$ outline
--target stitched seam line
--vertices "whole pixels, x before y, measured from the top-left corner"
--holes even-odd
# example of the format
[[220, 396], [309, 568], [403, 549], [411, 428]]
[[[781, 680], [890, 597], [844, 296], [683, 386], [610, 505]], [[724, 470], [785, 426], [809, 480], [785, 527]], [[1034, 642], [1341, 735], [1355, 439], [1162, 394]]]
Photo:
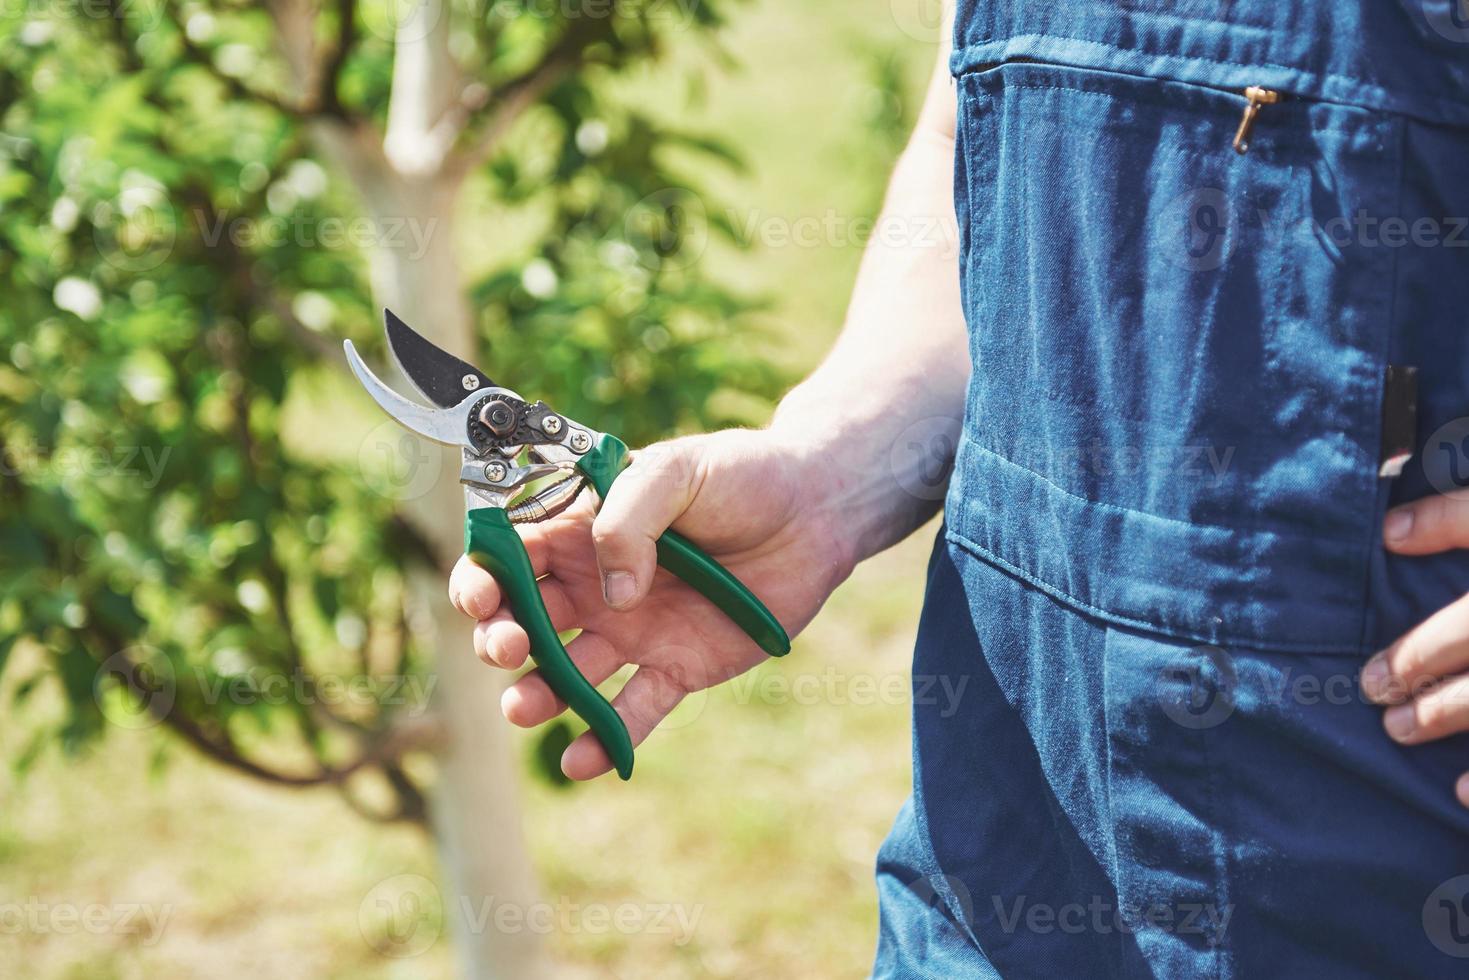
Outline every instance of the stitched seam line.
[[[1396, 106], [1403, 102], [1419, 101], [1462, 114], [1469, 110], [1469, 103], [1442, 98], [1432, 94], [1406, 91], [1400, 93], [1360, 79], [1332, 73], [1322, 74], [1295, 67], [1265, 61], [1243, 62], [1220, 58], [1209, 58], [1192, 55], [1171, 54], [1124, 48], [1102, 42], [1038, 33], [1031, 33], [976, 41], [954, 50], [950, 60], [950, 73], [957, 76], [972, 72], [972, 66], [965, 56], [987, 45], [1009, 46], [1019, 42], [1040, 40], [1080, 45], [1111, 54], [1135, 55], [1155, 59], [1170, 59], [1201, 67], [1220, 66], [1249, 69], [1267, 68], [1291, 73], [1321, 89], [1328, 82], [1370, 92], [1383, 102]], [[1344, 102], [1323, 96], [1309, 95], [1304, 98], [1372, 111], [1390, 111], [1431, 121], [1443, 121], [1416, 115], [1410, 111], [1367, 103]], [[1072, 68], [1083, 71], [1101, 71], [1141, 78], [1155, 78], [1134, 72], [1069, 65], [1040, 61], [1041, 65]], [[1206, 90], [1212, 88], [1207, 84], [1172, 78], [1161, 79]]]
[[[1390, 257], [1391, 269], [1387, 280], [1388, 288], [1386, 329], [1381, 347], [1381, 368], [1374, 388], [1379, 406], [1383, 406], [1386, 392], [1386, 369], [1393, 357], [1392, 336], [1398, 325], [1399, 273], [1399, 258], [1395, 249]], [[1372, 560], [1373, 545], [1378, 543], [1378, 528], [1369, 525], [1361, 553], [1363, 596], [1361, 627], [1361, 643], [1364, 649], [1369, 645], [1371, 632], [1375, 627], [1371, 598], [1374, 572]], [[1402, 214], [1405, 161], [1407, 154], [1407, 124], [1398, 124], [1398, 153], [1396, 163], [1394, 213]], [[1389, 499], [1392, 481], [1379, 479], [1375, 504], [1372, 513], [1374, 521]], [[1380, 409], [1375, 418], [1376, 426], [1373, 444], [1381, 446], [1383, 422]]]
[[1230, 646], [1265, 653], [1308, 653], [1322, 655], [1360, 656], [1359, 645], [1323, 644], [1293, 641], [1268, 641], [1249, 636], [1233, 637], [1218, 637], [1195, 632], [1186, 628], [1162, 624], [1114, 612], [1091, 604], [1038, 578], [975, 541], [950, 528], [946, 532], [947, 539], [977, 559], [991, 565], [1067, 606], [1099, 620], [1169, 639], [1180, 639], [1223, 646]]
[[[1018, 82], [1002, 80], [996, 75], [998, 83], [994, 88], [1005, 91], [1026, 89], [1039, 90], [1066, 90], [1128, 106], [1147, 105], [1174, 112], [1180, 108], [1179, 100], [1167, 98], [1153, 90], [1144, 89], [1123, 94], [1114, 90], [1099, 90], [1077, 81], [1033, 82]], [[1128, 81], [1185, 87], [1212, 101], [1216, 100], [1234, 116], [1244, 103], [1243, 97], [1225, 90], [1170, 79], [1103, 71], [1103, 74], [1115, 75]], [[1352, 113], [1359, 113], [1364, 120], [1381, 111], [1354, 105], [1327, 102], [1323, 100], [1285, 101], [1269, 106], [1273, 114], [1308, 111], [1310, 106], [1321, 105]], [[1061, 70], [1091, 72], [1097, 69], [1076, 69], [1069, 66], [1058, 66]], [[986, 92], [990, 99], [994, 97], [992, 93]]]
[[[1056, 492], [1089, 507], [1186, 528], [1213, 531], [1233, 537], [1239, 536], [1241, 532], [1238, 527], [1195, 522], [1155, 514], [1103, 501], [1095, 501], [1074, 493], [1055, 483], [1043, 475], [996, 452], [970, 439], [968, 446], [1000, 462], [1034, 478]], [[1317, 533], [1274, 530], [1260, 530], [1253, 534], [1263, 537], [1285, 540], [1299, 540], [1321, 543], [1324, 537]], [[1339, 542], [1326, 538], [1329, 543], [1349, 545], [1355, 542]]]

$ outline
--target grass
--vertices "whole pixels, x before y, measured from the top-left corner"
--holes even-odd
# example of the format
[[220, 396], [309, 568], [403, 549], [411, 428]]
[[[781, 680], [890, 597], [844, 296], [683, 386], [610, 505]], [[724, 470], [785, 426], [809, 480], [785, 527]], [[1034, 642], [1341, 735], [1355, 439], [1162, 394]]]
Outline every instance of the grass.
[[[570, 974], [637, 977], [862, 974], [870, 962], [877, 918], [871, 875], [874, 853], [909, 786], [907, 666], [931, 528], [861, 568], [786, 658], [689, 704], [639, 754], [639, 777], [630, 787], [607, 781], [571, 789], [528, 784], [526, 825], [548, 899], [563, 906], [548, 945]], [[369, 826], [329, 793], [277, 790], [225, 772], [178, 747], [157, 767], [154, 737], [120, 730], [82, 757], [45, 753], [26, 778], [0, 777], [0, 977], [451, 977], [453, 954], [445, 937], [407, 960], [380, 956], [361, 934], [357, 912], [386, 878], [435, 874], [433, 848], [415, 829]], [[895, 148], [874, 123], [870, 51], [894, 52], [913, 102], [935, 49], [905, 34], [923, 0], [814, 0], [782, 4], [767, 1], [738, 10], [725, 40], [742, 67], [710, 72], [703, 101], [691, 108], [668, 82], [698, 51], [678, 52], [671, 68], [631, 83], [684, 128], [714, 132], [745, 154], [749, 174], [710, 176], [718, 192], [752, 228], [767, 229], [833, 216], [839, 230], [872, 212]], [[773, 354], [796, 369], [812, 365], [838, 329], [861, 245], [841, 231], [831, 242], [716, 250], [706, 257], [732, 283], [773, 298], [765, 318]], [[16, 916], [35, 906], [95, 907], [96, 929], [52, 915], [46, 929], [18, 928]], [[595, 908], [628, 909], [632, 932], [598, 922]], [[121, 921], [138, 904], [167, 919], [157, 937], [136, 915]], [[18, 725], [0, 726], [0, 755], [14, 756]]]

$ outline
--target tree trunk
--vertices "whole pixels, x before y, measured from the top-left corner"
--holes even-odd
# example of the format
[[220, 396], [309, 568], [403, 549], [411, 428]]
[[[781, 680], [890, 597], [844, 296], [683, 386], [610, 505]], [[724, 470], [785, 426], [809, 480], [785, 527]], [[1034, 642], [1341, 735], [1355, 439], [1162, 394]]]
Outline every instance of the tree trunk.
[[[450, 606], [446, 596], [446, 573], [463, 550], [464, 493], [458, 481], [460, 454], [426, 446], [441, 468], [432, 490], [407, 505], [414, 524], [430, 536], [441, 561], [441, 575], [424, 585], [435, 613], [438, 682], [434, 699], [448, 739], [431, 805], [441, 862], [446, 916], [454, 928], [462, 975], [471, 979], [536, 977], [545, 973], [537, 934], [530, 932], [494, 932], [483, 910], [508, 903], [524, 908], [537, 900], [534, 871], [525, 846], [519, 797], [519, 771], [498, 706], [502, 676], [481, 664], [472, 652], [470, 622]], [[411, 244], [379, 249], [372, 262], [374, 298], [399, 312], [411, 325], [443, 348], [473, 361], [472, 322], [456, 258], [452, 221], [455, 189], [438, 187], [432, 182], [400, 181], [395, 194], [382, 194], [372, 204], [378, 222], [406, 218], [423, 221], [426, 247], [420, 256]]]
[[[519, 791], [520, 772], [498, 707], [504, 676], [483, 666], [472, 652], [470, 622], [448, 604], [446, 574], [463, 550], [464, 496], [458, 481], [460, 456], [435, 445], [424, 447], [440, 468], [432, 489], [405, 504], [410, 519], [432, 542], [440, 563], [439, 574], [423, 584], [434, 612], [436, 663], [435, 710], [443, 726], [445, 745], [430, 806], [440, 859], [445, 916], [454, 935], [460, 973], [471, 980], [538, 977], [548, 974], [539, 937], [529, 930], [495, 931], [493, 909], [503, 904], [526, 908], [538, 900], [536, 878], [524, 840]], [[473, 361], [473, 323], [456, 254], [453, 217], [461, 177], [442, 167], [445, 148], [433, 129], [462, 92], [464, 80], [449, 52], [450, 6], [443, 0], [414, 2], [398, 27], [386, 133], [368, 124], [316, 118], [307, 127], [316, 145], [355, 186], [375, 231], [376, 243], [370, 254], [370, 279], [375, 302], [392, 308], [437, 345]], [[307, 92], [314, 83], [313, 5], [305, 0], [271, 0], [282, 50], [298, 86]]]

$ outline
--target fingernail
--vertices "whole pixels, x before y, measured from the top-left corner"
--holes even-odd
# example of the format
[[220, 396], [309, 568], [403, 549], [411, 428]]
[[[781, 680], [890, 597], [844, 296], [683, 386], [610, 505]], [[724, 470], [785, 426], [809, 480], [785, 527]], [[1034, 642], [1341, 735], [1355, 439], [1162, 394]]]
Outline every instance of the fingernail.
[[494, 610], [485, 611], [483, 602], [477, 593], [468, 596], [460, 595], [460, 608], [468, 615], [478, 621], [487, 620]]
[[603, 581], [604, 597], [608, 605], [614, 608], [619, 608], [626, 605], [634, 599], [636, 594], [636, 583], [632, 574], [624, 571], [613, 571], [607, 573]]
[[1411, 508], [1400, 508], [1387, 513], [1384, 523], [1384, 537], [1386, 541], [1395, 542], [1404, 540], [1411, 534], [1414, 518]]
[[523, 697], [520, 691], [513, 686], [506, 689], [501, 696], [500, 705], [503, 716], [514, 724], [521, 724], [514, 719], [523, 704]]
[[1456, 794], [1460, 803], [1469, 808], [1469, 772], [1459, 778], [1456, 784]]
[[1390, 673], [1385, 653], [1379, 652], [1369, 659], [1363, 669], [1360, 681], [1363, 691], [1370, 700], [1377, 701], [1384, 700], [1390, 677]]
[[1413, 709], [1411, 705], [1399, 705], [1387, 710], [1384, 717], [1384, 726], [1389, 735], [1396, 740], [1402, 741], [1410, 737], [1415, 728], [1415, 722]]

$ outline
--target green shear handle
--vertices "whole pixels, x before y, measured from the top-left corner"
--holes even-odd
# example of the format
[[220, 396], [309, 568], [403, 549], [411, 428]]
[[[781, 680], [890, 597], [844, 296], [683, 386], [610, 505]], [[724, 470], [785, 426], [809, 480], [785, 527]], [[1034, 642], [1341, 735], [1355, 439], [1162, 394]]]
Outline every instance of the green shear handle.
[[[572, 662], [550, 621], [531, 565], [520, 538], [503, 508], [487, 507], [468, 510], [466, 517], [466, 554], [493, 575], [500, 586], [514, 616], [530, 637], [532, 658], [554, 693], [587, 723], [608, 754], [622, 780], [630, 779], [635, 754], [624, 721]], [[657, 541], [657, 562], [711, 601], [772, 657], [789, 653], [790, 641], [782, 626], [754, 594], [722, 565], [682, 535], [668, 529]], [[614, 436], [602, 435], [596, 445], [576, 463], [603, 500], [627, 463], [628, 447]]]

